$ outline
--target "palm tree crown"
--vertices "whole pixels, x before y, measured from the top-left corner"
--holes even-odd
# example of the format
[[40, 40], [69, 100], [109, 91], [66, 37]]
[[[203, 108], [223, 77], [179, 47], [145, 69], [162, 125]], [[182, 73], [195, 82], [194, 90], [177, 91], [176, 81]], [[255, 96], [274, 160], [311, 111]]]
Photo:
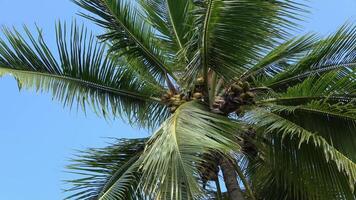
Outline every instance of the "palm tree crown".
[[[99, 116], [111, 118], [121, 117], [134, 126], [155, 130], [150, 138], [134, 139], [120, 139], [103, 149], [90, 149], [79, 154], [68, 168], [82, 177], [71, 181], [68, 199], [96, 199], [100, 200], [139, 199], [267, 199], [355, 199], [356, 171], [356, 27], [348, 23], [326, 38], [322, 38], [315, 34], [294, 37], [290, 34], [298, 27], [298, 22], [306, 12], [307, 6], [294, 1], [280, 0], [259, 1], [252, 0], [72, 0], [85, 11], [81, 15], [105, 29], [104, 33], [95, 37], [73, 22], [69, 29], [65, 24], [57, 23], [56, 30], [57, 53], [48, 48], [39, 28], [35, 36], [26, 27], [24, 36], [16, 30], [3, 29], [4, 38], [0, 40], [0, 75], [11, 74], [17, 79], [20, 88], [32, 88], [53, 94], [54, 98], [70, 107], [75, 106], [85, 109], [90, 106]], [[221, 182], [226, 184], [227, 192], [221, 193]], [[223, 181], [218, 179], [222, 173]]]

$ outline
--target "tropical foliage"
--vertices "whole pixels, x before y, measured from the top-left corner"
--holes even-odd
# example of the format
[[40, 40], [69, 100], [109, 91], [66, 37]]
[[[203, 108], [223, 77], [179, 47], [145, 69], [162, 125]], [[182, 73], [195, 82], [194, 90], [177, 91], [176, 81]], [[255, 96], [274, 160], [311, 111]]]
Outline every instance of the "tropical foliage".
[[[32, 88], [44, 92], [49, 92], [66, 106], [85, 109], [90, 106], [99, 116], [110, 118], [120, 117], [134, 126], [155, 131], [150, 138], [116, 140], [106, 148], [81, 151], [68, 168], [79, 175], [78, 179], [67, 181], [73, 185], [67, 190], [69, 199], [127, 200], [154, 199], [316, 199], [356, 199], [356, 27], [348, 23], [326, 38], [315, 34], [293, 37], [291, 33], [298, 28], [298, 21], [302, 19], [307, 7], [298, 1], [271, 0], [267, 1], [241, 0], [72, 0], [84, 10], [80, 14], [105, 29], [97, 38], [75, 23], [70, 26], [58, 23], [56, 27], [57, 50], [53, 50], [48, 47], [38, 27], [36, 35], [26, 28], [22, 31], [4, 28], [0, 43], [0, 75], [10, 74], [15, 77], [20, 88]], [[227, 192], [222, 192], [222, 182], [226, 184]]]

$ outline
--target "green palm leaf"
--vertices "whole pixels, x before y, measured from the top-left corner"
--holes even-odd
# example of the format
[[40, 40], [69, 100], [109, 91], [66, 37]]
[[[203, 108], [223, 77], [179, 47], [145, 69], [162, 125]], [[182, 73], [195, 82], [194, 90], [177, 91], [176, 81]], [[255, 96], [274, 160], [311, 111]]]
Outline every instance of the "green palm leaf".
[[330, 103], [323, 101], [313, 101], [305, 105], [294, 106], [272, 105], [270, 107], [273, 111], [281, 114], [290, 120], [300, 125], [309, 130], [317, 132], [325, 138], [328, 142], [333, 144], [338, 150], [347, 156], [353, 161], [356, 162], [356, 155], [354, 154], [354, 150], [356, 143], [356, 135], [353, 133], [356, 128], [356, 123], [355, 106], [354, 102], [346, 103], [338, 102], [340, 103]]
[[287, 29], [295, 27], [293, 21], [297, 19], [303, 11], [303, 6], [293, 1], [239, 1], [217, 0], [210, 0], [208, 1], [195, 1], [199, 3], [195, 12], [196, 16], [195, 26], [197, 31], [197, 37], [193, 37], [193, 44], [197, 44], [196, 55], [188, 67], [186, 77], [195, 76], [201, 70], [207, 73], [209, 68], [213, 69], [218, 75], [227, 79], [231, 79], [241, 75], [250, 68], [252, 63], [256, 62], [260, 58], [263, 51], [276, 45], [278, 40], [287, 37]]
[[201, 155], [215, 152], [219, 152], [226, 156], [235, 151], [239, 151], [240, 147], [237, 143], [235, 132], [240, 129], [240, 125], [229, 120], [225, 117], [210, 113], [206, 107], [196, 102], [191, 102], [183, 105], [171, 116], [151, 138], [142, 156], [142, 177], [141, 184], [147, 194], [153, 194], [160, 199], [192, 199], [204, 196], [203, 190], [197, 178], [199, 173], [197, 167], [198, 163], [203, 162]]
[[341, 70], [330, 72], [321, 76], [314, 76], [310, 77], [299, 84], [288, 88], [286, 92], [278, 94], [279, 93], [275, 94], [277, 98], [271, 98], [267, 95], [267, 99], [261, 100], [260, 103], [267, 103], [276, 102], [280, 104], [284, 104], [295, 105], [302, 104], [306, 102], [310, 102], [311, 100], [328, 99], [338, 102], [339, 101], [349, 102], [355, 99], [356, 85], [356, 74], [354, 70], [348, 69]]
[[[140, 0], [140, 2], [145, 11], [145, 15], [147, 16], [150, 23], [152, 23], [155, 28], [158, 32], [157, 36], [161, 42], [161, 48], [166, 47], [168, 51], [168, 54], [172, 56], [172, 62], [177, 61], [176, 55], [181, 54], [183, 58], [182, 59], [185, 63], [188, 59], [184, 48], [189, 38], [189, 34], [192, 30], [192, 24], [193, 20], [191, 11], [193, 7], [191, 1], [187, 0], [173, 1], [175, 0]], [[174, 66], [179, 67], [179, 64], [179, 63]], [[180, 66], [182, 68], [186, 67], [184, 66]]]
[[144, 199], [143, 194], [139, 192], [138, 184], [140, 179], [140, 175], [138, 172], [138, 165], [137, 161], [144, 149], [145, 143], [148, 139], [121, 139], [116, 141], [108, 147], [97, 149], [90, 149], [79, 154], [76, 159], [71, 160], [74, 164], [67, 167], [72, 171], [70, 172], [80, 175], [80, 178], [68, 182], [75, 186], [65, 191], [72, 193], [67, 199], [90, 200], [88, 199], [113, 200], [133, 200]]
[[264, 134], [279, 134], [282, 140], [286, 140], [287, 141], [295, 139], [298, 141], [298, 149], [303, 145], [312, 145], [324, 153], [323, 157], [327, 163], [332, 162], [336, 165], [336, 169], [347, 177], [348, 182], [351, 193], [353, 192], [356, 181], [356, 164], [352, 160], [336, 149], [333, 145], [329, 144], [325, 138], [317, 133], [313, 133], [305, 129], [301, 126], [292, 122], [285, 118], [269, 111], [261, 109], [249, 112], [245, 119], [247, 122], [263, 129]]
[[272, 50], [267, 54], [254, 66], [246, 72], [241, 78], [245, 80], [251, 78], [257, 79], [256, 82], [259, 83], [260, 77], [272, 77], [286, 70], [290, 67], [290, 63], [294, 63], [305, 56], [305, 54], [312, 50], [312, 49], [317, 42], [317, 37], [313, 34], [308, 34], [301, 37], [294, 38], [283, 43]]
[[[4, 29], [5, 39], [0, 39], [0, 71], [1, 75], [10, 74], [14, 76], [18, 81], [20, 88], [34, 88], [41, 91], [52, 93], [54, 98], [60, 100], [67, 106], [72, 107], [74, 103], [85, 110], [88, 105], [94, 109], [100, 115], [117, 117], [118, 116], [126, 117], [133, 123], [137, 123], [144, 126], [153, 126], [162, 116], [166, 108], [159, 104], [159, 97], [163, 89], [157, 90], [157, 86], [153, 86], [151, 83], [139, 78], [135, 72], [118, 65], [116, 61], [111, 59], [106, 55], [104, 46], [97, 43], [91, 35], [87, 34], [84, 28], [80, 28], [73, 24], [71, 30], [71, 36], [66, 35], [67, 29], [59, 24], [57, 27], [57, 38], [58, 56], [51, 52], [43, 39], [40, 29], [37, 40], [25, 27], [27, 40], [16, 30], [12, 31]], [[152, 119], [151, 123], [146, 120]]]
[[129, 64], [141, 64], [138, 66], [133, 66], [134, 69], [139, 67], [139, 71], [148, 71], [150, 75], [156, 78], [160, 82], [167, 79], [167, 73], [176, 80], [178, 80], [173, 73], [172, 68], [165, 63], [165, 57], [161, 54], [161, 50], [152, 38], [154, 36], [152, 27], [148, 24], [134, 7], [132, 2], [124, 0], [73, 0], [76, 4], [93, 14], [94, 16], [82, 13], [81, 15], [91, 20], [106, 29], [107, 33], [101, 35], [100, 38], [111, 43], [110, 51], [113, 52], [119, 56], [125, 56]]
[[356, 65], [356, 58], [355, 54], [356, 44], [356, 27], [349, 25], [344, 25], [334, 34], [325, 39], [318, 42], [306, 56], [288, 69], [284, 72], [277, 75], [271, 79], [267, 79], [264, 83], [266, 86], [276, 88], [283, 86], [290, 85], [301, 80], [303, 80], [311, 76], [321, 74], [335, 70], [345, 69], [353, 70]]
[[278, 200], [287, 199], [310, 199], [314, 200], [327, 199], [352, 199], [354, 198], [347, 175], [340, 173], [335, 163], [326, 161], [323, 150], [311, 144], [305, 144], [299, 145], [299, 138], [286, 139], [282, 139], [280, 134], [271, 132], [269, 135], [261, 138], [258, 147], [260, 156], [254, 159], [250, 159], [248, 163], [247, 173], [256, 194], [261, 199], [274, 199]]

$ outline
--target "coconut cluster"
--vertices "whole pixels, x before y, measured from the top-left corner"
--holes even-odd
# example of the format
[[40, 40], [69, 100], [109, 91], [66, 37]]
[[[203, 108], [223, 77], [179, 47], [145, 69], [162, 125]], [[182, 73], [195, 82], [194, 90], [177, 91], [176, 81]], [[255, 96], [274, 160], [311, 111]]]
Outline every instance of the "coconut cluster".
[[250, 105], [255, 104], [255, 95], [254, 93], [250, 91], [250, 84], [247, 82], [242, 82], [240, 81], [233, 84], [228, 88], [223, 96], [216, 97], [215, 102], [213, 105], [214, 109], [219, 111], [223, 113], [230, 113], [234, 112], [239, 115], [242, 114], [243, 110], [241, 108], [242, 105]]
[[170, 113], [174, 113], [179, 106], [189, 101], [196, 100], [201, 100], [203, 97], [204, 81], [205, 80], [201, 77], [197, 79], [194, 89], [195, 88], [193, 92], [189, 91], [185, 93], [184, 92], [178, 93], [173, 92], [170, 90], [165, 94], [161, 97], [162, 102], [166, 104], [170, 109]]
[[[243, 105], [250, 105], [255, 104], [255, 95], [250, 89], [250, 84], [247, 82], [243, 82], [239, 81], [226, 88], [224, 94], [220, 96], [216, 96], [213, 106], [213, 111], [217, 113], [228, 114], [234, 112], [238, 115], [242, 115], [243, 111], [241, 107]], [[170, 112], [173, 113], [176, 111], [179, 106], [189, 101], [195, 100], [199, 100], [204, 101], [204, 96], [203, 92], [205, 87], [204, 82], [204, 78], [200, 77], [195, 81], [195, 86], [193, 91], [183, 92], [175, 92], [170, 90], [161, 97], [162, 102], [166, 104], [170, 108]]]

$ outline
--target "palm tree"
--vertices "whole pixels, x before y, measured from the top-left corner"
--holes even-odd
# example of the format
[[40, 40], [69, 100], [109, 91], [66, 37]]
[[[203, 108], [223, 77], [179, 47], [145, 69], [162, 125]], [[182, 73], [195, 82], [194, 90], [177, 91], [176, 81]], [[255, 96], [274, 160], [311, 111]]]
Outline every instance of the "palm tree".
[[[24, 35], [13, 29], [3, 29], [4, 38], [0, 40], [0, 75], [10, 74], [15, 77], [20, 88], [34, 88], [40, 91], [52, 93], [54, 98], [70, 107], [91, 108], [101, 117], [112, 118], [121, 117], [134, 126], [155, 131], [150, 138], [116, 140], [106, 148], [81, 151], [68, 168], [81, 176], [77, 179], [69, 181], [74, 186], [68, 190], [68, 199], [98, 199], [102, 200], [137, 199], [268, 199], [355, 199], [356, 171], [356, 72], [356, 27], [346, 24], [325, 39], [313, 34], [296, 37], [291, 36], [306, 12], [306, 6], [292, 0], [271, 0], [267, 1], [245, 0], [72, 0], [86, 11], [82, 15], [105, 29], [104, 33], [95, 37], [74, 22], [69, 28], [59, 22], [56, 27], [57, 54], [48, 48], [39, 28], [37, 34], [33, 34], [25, 27]], [[222, 183], [226, 184], [227, 192], [222, 192]]]

